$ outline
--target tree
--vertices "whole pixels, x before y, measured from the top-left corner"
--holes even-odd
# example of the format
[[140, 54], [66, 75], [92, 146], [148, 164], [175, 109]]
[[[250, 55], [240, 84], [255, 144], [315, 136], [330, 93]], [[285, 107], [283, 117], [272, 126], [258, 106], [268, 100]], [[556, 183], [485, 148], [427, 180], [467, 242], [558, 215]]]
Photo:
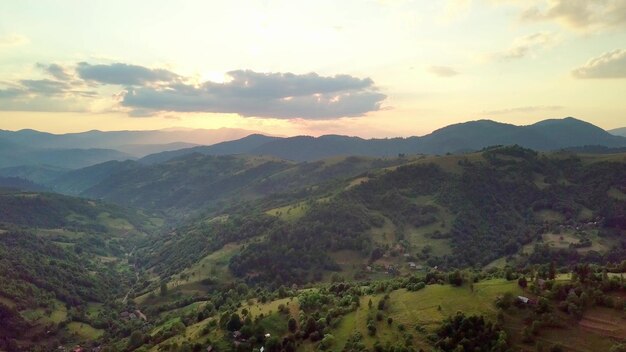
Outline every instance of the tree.
[[294, 333], [297, 329], [297, 324], [296, 320], [292, 317], [288, 320], [288, 328], [290, 332]]
[[237, 313], [233, 313], [230, 318], [230, 319], [227, 324], [227, 329], [230, 331], [235, 331], [240, 329], [243, 324], [242, 324], [240, 316]]
[[333, 335], [329, 334], [325, 334], [323, 339], [321, 340], [320, 345], [321, 349], [327, 349], [332, 346], [335, 342], [335, 339]]
[[550, 348], [550, 352], [564, 352], [565, 350], [562, 345], [557, 343]]
[[611, 347], [612, 348], [608, 351], [611, 352], [626, 352], [626, 345], [624, 344], [619, 343]]
[[385, 301], [386, 300], [382, 299], [378, 302], [378, 310], [384, 310], [385, 308]]
[[526, 288], [528, 284], [527, 279], [523, 276], [518, 279], [518, 285], [522, 288]]
[[317, 325], [316, 321], [314, 317], [309, 317], [307, 320], [305, 328], [305, 333], [308, 335], [316, 331], [317, 329]]
[[377, 329], [373, 322], [371, 320], [367, 325], [368, 333], [370, 336], [374, 336], [376, 333]]
[[276, 336], [272, 336], [266, 340], [265, 345], [266, 349], [270, 352], [279, 352], [281, 346], [280, 342]]
[[131, 349], [135, 349], [143, 344], [143, 340], [144, 338], [142, 332], [138, 330], [135, 330], [130, 336], [128, 346]]
[[550, 264], [549, 268], [548, 279], [553, 280], [555, 279], [556, 275], [556, 269], [554, 261], [553, 260]]
[[166, 296], [168, 292], [167, 282], [163, 281], [160, 286], [160, 295], [162, 296]]
[[463, 283], [463, 279], [460, 271], [459, 270], [453, 271], [455, 272], [450, 273], [448, 278], [450, 283], [451, 284], [455, 286], [461, 286]]
[[513, 303], [515, 299], [514, 295], [510, 292], [506, 292], [500, 297], [496, 300], [496, 306], [501, 309], [505, 310], [509, 308]]

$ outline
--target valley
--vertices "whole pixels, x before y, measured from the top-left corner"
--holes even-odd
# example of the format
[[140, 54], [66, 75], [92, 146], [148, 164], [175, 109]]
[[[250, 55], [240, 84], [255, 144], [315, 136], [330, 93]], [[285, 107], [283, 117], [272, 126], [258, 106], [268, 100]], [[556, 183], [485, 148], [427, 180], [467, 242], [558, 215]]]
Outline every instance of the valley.
[[[183, 154], [161, 162], [112, 161], [72, 171], [36, 190], [28, 183], [14, 183], [0, 192], [0, 294], [2, 350], [55, 349], [60, 346], [117, 351], [245, 351], [262, 347], [270, 351], [385, 351], [452, 350], [457, 342], [441, 336], [455, 324], [475, 324], [493, 351], [528, 351], [558, 349], [584, 352], [610, 349], [623, 339], [626, 257], [626, 154], [584, 154], [565, 150], [540, 152], [514, 145], [486, 147], [478, 151], [445, 155], [404, 154], [391, 157], [341, 156], [302, 163], [273, 156]], [[520, 303], [518, 296], [528, 297], [534, 304]]]

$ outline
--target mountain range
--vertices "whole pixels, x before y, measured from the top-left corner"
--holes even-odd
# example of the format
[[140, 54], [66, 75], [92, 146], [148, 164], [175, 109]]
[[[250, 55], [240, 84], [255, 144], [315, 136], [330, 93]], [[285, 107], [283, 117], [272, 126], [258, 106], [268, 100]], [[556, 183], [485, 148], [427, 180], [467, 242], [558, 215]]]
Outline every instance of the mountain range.
[[149, 147], [161, 146], [161, 148], [173, 149], [197, 145], [209, 145], [228, 140], [233, 140], [256, 132], [242, 129], [221, 128], [216, 130], [200, 129], [171, 129], [136, 131], [103, 131], [95, 130], [77, 133], [55, 134], [26, 129], [17, 131], [10, 131], [0, 130], [0, 141], [29, 146], [36, 149], [89, 149], [93, 148], [108, 149], [114, 149], [126, 153], [136, 155], [148, 150], [147, 154], [152, 152]]
[[258, 155], [269, 155], [293, 161], [312, 161], [340, 155], [351, 155], [381, 157], [397, 156], [399, 154], [440, 154], [465, 152], [479, 150], [487, 146], [516, 144], [524, 147], [542, 151], [554, 150], [582, 146], [602, 146], [612, 148], [626, 147], [626, 138], [613, 135], [602, 129], [589, 123], [570, 117], [562, 119], [550, 119], [526, 126], [519, 126], [487, 120], [472, 121], [448, 126], [421, 137], [377, 139], [367, 139], [337, 135], [326, 135], [318, 137], [302, 136], [283, 138], [252, 135], [236, 141], [224, 142], [209, 146], [203, 146], [149, 155], [139, 161], [146, 163], [160, 162], [191, 153], [199, 153], [209, 155], [247, 154]]
[[[591, 124], [571, 117], [561, 119], [552, 119], [525, 126], [519, 126], [487, 120], [473, 121], [446, 126], [422, 137], [371, 139], [338, 135], [280, 137], [268, 136], [241, 129], [191, 130], [122, 131], [112, 132], [92, 131], [59, 135], [30, 130], [12, 131], [0, 131], [0, 177], [20, 177], [40, 184], [50, 184], [52, 180], [60, 181], [68, 171], [112, 161], [137, 160], [142, 164], [152, 165], [195, 153], [206, 155], [236, 155], [241, 154], [269, 156], [297, 162], [318, 160], [338, 156], [394, 157], [400, 155], [461, 153], [478, 150], [493, 145], [518, 145], [540, 151], [567, 149], [584, 147], [591, 152], [601, 150], [605, 153], [626, 147], [626, 137], [618, 136], [620, 129], [609, 132]], [[116, 164], [106, 164], [99, 167], [101, 174], [113, 174]], [[62, 187], [58, 190], [68, 190], [67, 182]]]
[[154, 153], [191, 147], [202, 144], [207, 145], [243, 137], [255, 132], [250, 130], [222, 128], [217, 130], [197, 129], [173, 129], [142, 131], [90, 131], [78, 133], [54, 134], [27, 129], [16, 131], [0, 130], [0, 168], [32, 165], [44, 165], [69, 169], [75, 169], [113, 160], [122, 160], [133, 159]]
[[614, 130], [609, 130], [608, 132], [614, 135], [626, 137], [626, 127], [621, 127], [623, 128], [612, 129]]

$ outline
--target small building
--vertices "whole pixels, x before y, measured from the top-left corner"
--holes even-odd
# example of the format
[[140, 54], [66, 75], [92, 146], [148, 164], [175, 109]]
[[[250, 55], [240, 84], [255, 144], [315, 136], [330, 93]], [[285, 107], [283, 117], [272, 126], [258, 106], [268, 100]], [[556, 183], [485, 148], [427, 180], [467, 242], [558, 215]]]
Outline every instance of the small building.
[[519, 301], [525, 304], [531, 305], [535, 305], [537, 302], [534, 300], [524, 296], [519, 296], [517, 297], [518, 301]]
[[409, 262], [408, 264], [411, 269], [417, 269], [417, 264], [414, 262]]
[[210, 345], [206, 348], [206, 352], [213, 352], [213, 350], [214, 350], [212, 345]]
[[135, 312], [134, 312], [137, 317], [145, 321], [147, 321], [147, 317], [139, 310], [135, 310]]

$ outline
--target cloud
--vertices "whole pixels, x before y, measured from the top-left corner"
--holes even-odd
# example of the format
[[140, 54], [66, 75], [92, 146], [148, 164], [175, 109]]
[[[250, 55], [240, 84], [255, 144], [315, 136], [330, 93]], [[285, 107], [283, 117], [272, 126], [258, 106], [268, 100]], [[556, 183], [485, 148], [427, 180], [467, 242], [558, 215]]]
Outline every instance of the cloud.
[[151, 69], [141, 66], [122, 63], [91, 65], [85, 62], [80, 62], [77, 67], [76, 70], [80, 78], [105, 84], [133, 86], [144, 85], [149, 83], [168, 82], [173, 82], [177, 81], [181, 78], [173, 72], [163, 69]]
[[502, 52], [495, 54], [495, 57], [500, 60], [512, 60], [524, 58], [537, 50], [554, 42], [554, 37], [551, 33], [545, 32], [536, 33], [516, 38], [508, 49]]
[[85, 111], [89, 101], [83, 98], [93, 98], [99, 95], [94, 91], [83, 90], [84, 86], [81, 81], [75, 82], [60, 81], [49, 79], [25, 79], [15, 82], [4, 82], [5, 88], [0, 87], [0, 110], [5, 111], [67, 111], [80, 112]]
[[147, 111], [233, 113], [248, 117], [327, 119], [361, 116], [368, 112], [378, 110], [386, 95], [378, 93], [373, 81], [369, 78], [361, 79], [347, 75], [338, 75], [331, 77], [322, 77], [315, 73], [299, 75], [291, 73], [260, 73], [248, 70], [238, 70], [227, 73], [233, 80], [224, 83], [206, 82], [199, 85], [176, 83], [158, 87], [142, 87], [128, 88], [123, 96], [122, 105], [132, 109], [139, 110], [138, 114], [145, 116]]
[[618, 27], [626, 25], [626, 1], [622, 0], [549, 0], [544, 2], [543, 6], [533, 6], [524, 11], [520, 16], [523, 21], [544, 21], [553, 20], [573, 29], [584, 30], [594, 28], [605, 28]]
[[593, 58], [584, 65], [573, 70], [572, 75], [577, 78], [582, 79], [597, 79], [620, 78], [626, 78], [626, 50], [622, 49], [618, 49], [610, 52], [607, 52], [598, 57]]
[[57, 81], [46, 79], [39, 80], [21, 80], [20, 82], [26, 91], [30, 93], [39, 94], [47, 96], [58, 95], [62, 94], [70, 90], [71, 86], [64, 82]]
[[518, 107], [505, 109], [486, 111], [482, 112], [482, 114], [487, 115], [502, 115], [518, 113], [531, 113], [551, 111], [555, 111], [563, 109], [563, 106], [526, 106], [522, 107]]
[[7, 34], [9, 35], [0, 36], [0, 48], [5, 48], [18, 46], [28, 44], [30, 40], [26, 37], [21, 35], [13, 34]]
[[428, 71], [433, 74], [440, 77], [450, 77], [455, 76], [459, 74], [459, 72], [454, 69], [450, 67], [444, 66], [433, 66], [429, 67]]
[[51, 64], [47, 65], [39, 63], [36, 66], [52, 76], [57, 79], [63, 81], [67, 81], [73, 78], [73, 76], [67, 72], [67, 69], [60, 65], [56, 64]]
[[24, 94], [23, 90], [18, 89], [14, 88], [7, 88], [5, 89], [0, 89], [0, 99], [3, 99], [14, 98]]
[[133, 117], [162, 116], [169, 112], [188, 112], [229, 113], [247, 117], [291, 119], [296, 118], [316, 120], [326, 120], [344, 117], [359, 117], [371, 111], [380, 110], [386, 95], [380, 93], [371, 78], [359, 78], [344, 74], [332, 76], [321, 76], [316, 73], [301, 74], [285, 73], [262, 73], [249, 70], [237, 70], [226, 73], [231, 79], [225, 82], [198, 81], [192, 77], [185, 77], [164, 69], [155, 69], [123, 63], [105, 64], [93, 64], [81, 62], [74, 66], [64, 66], [57, 64], [36, 64], [51, 78], [39, 79], [24, 79], [14, 82], [5, 82], [4, 87], [0, 86], [0, 98], [5, 106], [25, 106], [27, 101], [41, 102], [40, 107], [54, 100], [56, 112], [63, 101], [82, 102], [84, 106], [102, 106], [106, 103], [97, 92], [110, 91], [106, 96], [111, 96], [110, 89], [103, 86], [116, 86], [117, 93], [112, 94], [109, 109], [126, 112]]

